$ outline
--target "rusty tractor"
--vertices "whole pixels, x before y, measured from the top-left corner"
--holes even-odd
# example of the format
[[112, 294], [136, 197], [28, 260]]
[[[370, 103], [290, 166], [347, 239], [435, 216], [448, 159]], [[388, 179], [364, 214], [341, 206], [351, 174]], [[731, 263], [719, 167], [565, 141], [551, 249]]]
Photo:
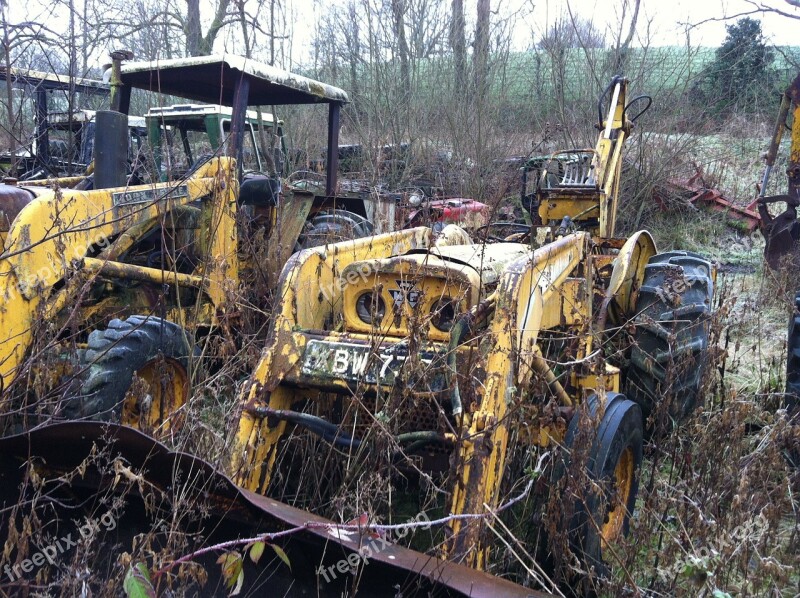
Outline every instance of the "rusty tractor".
[[[536, 225], [499, 223], [483, 233], [498, 242], [473, 242], [462, 229], [451, 225], [438, 234], [424, 227], [299, 252], [288, 261], [280, 278], [281, 300], [262, 359], [245, 388], [232, 474], [236, 483], [250, 491], [318, 508], [337, 497], [333, 480], [359, 480], [369, 472], [384, 472], [383, 483], [421, 479], [437, 490], [438, 507], [451, 518], [436, 548], [441, 557], [479, 569], [491, 569], [494, 521], [477, 516], [501, 510], [511, 491], [526, 486], [524, 470], [546, 453], [552, 458], [550, 484], [537, 484], [545, 503], [565, 505], [562, 529], [585, 571], [607, 572], [608, 547], [626, 532], [636, 499], [644, 436], [688, 415], [699, 403], [707, 355], [713, 276], [709, 262], [690, 252], [657, 253], [651, 234], [642, 230], [625, 239], [614, 236], [623, 147], [635, 120], [649, 105], [649, 97], [627, 100], [628, 80], [616, 77], [598, 105], [600, 134], [594, 149], [563, 151], [525, 167], [523, 199]], [[315, 474], [326, 483], [290, 482], [300, 469], [298, 446], [306, 446], [316, 438], [321, 461], [339, 461], [339, 467]], [[567, 492], [570, 463], [583, 463], [582, 493]], [[631, 343], [623, 348], [618, 340], [627, 334]]]
[[[98, 111], [93, 189], [40, 188], [36, 193], [10, 184], [2, 188], [3, 211], [9, 223], [0, 264], [4, 308], [0, 317], [0, 361], [6, 429], [26, 429], [41, 418], [43, 397], [64, 397], [58, 412], [68, 418], [100, 418], [154, 430], [173, 426], [188, 395], [195, 340], [237, 323], [242, 315], [240, 296], [260, 283], [266, 291], [252, 297], [256, 311], [265, 308], [271, 281], [295, 248], [370, 235], [380, 214], [379, 201], [337, 197], [335, 151], [322, 188], [306, 189], [286, 183], [277, 174], [243, 170], [248, 105], [320, 104], [328, 110], [328, 147], [337, 147], [340, 107], [349, 100], [341, 89], [234, 56], [121, 65], [118, 54], [112, 70], [111, 111]], [[129, 185], [127, 115], [133, 88], [208, 102], [221, 101], [233, 107], [229, 117], [220, 127], [223, 155], [199, 158], [178, 180], [166, 180], [168, 172], [157, 169], [150, 184]], [[127, 394], [136, 378], [148, 387], [135, 398]], [[55, 360], [44, 368], [32, 364], [45, 353]]]
[[[6, 393], [23, 374], [36, 378], [35, 366], [24, 367], [35, 317], [56, 321], [78, 289], [92, 290], [91, 310], [80, 312], [81, 322], [92, 322], [105, 307], [120, 309], [114, 287], [127, 280], [133, 289], [159, 284], [192, 296], [192, 307], [161, 294], [164, 317], [131, 316], [89, 333], [83, 359], [91, 364], [71, 415], [122, 422], [79, 421], [43, 426], [0, 440], [4, 489], [16, 490], [25, 471], [34, 471], [40, 484], [58, 484], [56, 507], [91, 504], [120, 485], [141, 499], [143, 517], [166, 504], [192, 496], [193, 516], [178, 536], [190, 539], [204, 520], [217, 540], [246, 537], [246, 528], [277, 530], [293, 569], [268, 572], [276, 592], [354, 593], [361, 582], [370, 594], [539, 595], [491, 574], [500, 550], [491, 539], [500, 527], [513, 524], [531, 544], [518, 546], [529, 555], [577, 566], [589, 579], [609, 572], [611, 548], [626, 532], [635, 504], [645, 435], [687, 416], [700, 401], [707, 356], [713, 273], [709, 262], [689, 252], [658, 253], [650, 233], [614, 236], [622, 152], [638, 114], [630, 117], [640, 98], [628, 101], [628, 80], [616, 76], [600, 99], [600, 135], [594, 149], [563, 151], [525, 169], [525, 196], [535, 225], [490, 224], [482, 232], [487, 241], [475, 242], [458, 226], [412, 228], [303, 249], [289, 257], [276, 283], [279, 300], [260, 361], [238, 396], [237, 429], [225, 477], [199, 459], [173, 451], [131, 427], [163, 435], [179, 422], [183, 364], [193, 358], [189, 332], [221, 324], [237, 306], [229, 302], [231, 281], [246, 280], [232, 213], [242, 202], [246, 181], [237, 192], [236, 163], [224, 157], [206, 162], [178, 186], [162, 183], [140, 188], [64, 192], [33, 201], [14, 221], [1, 265], [23, 294], [2, 316]], [[297, 77], [278, 81], [272, 69], [226, 57], [159, 64], [161, 91], [176, 94], [185, 78], [224, 74], [212, 96], [230, 99], [235, 114], [249, 99], [259, 105], [301, 100], [327, 102], [333, 123], [328, 148], [335, 148], [336, 117], [344, 96]], [[403, 520], [392, 497], [409, 491], [419, 498], [413, 512], [432, 510], [444, 523], [418, 551], [398, 547], [357, 517], [357, 525], [338, 526], [326, 518], [354, 512], [363, 502], [382, 518]], [[185, 270], [124, 261], [152, 229], [188, 218], [177, 208], [197, 206], [199, 222], [225, 234], [206, 236], [190, 227], [199, 259], [180, 262], [178, 225], [166, 227], [160, 260], [188, 264]], [[52, 256], [67, 256], [88, 231], [97, 231], [82, 258], [31, 279], [23, 277]], [[120, 80], [128, 86], [143, 85], [153, 73], [142, 65], [127, 65]], [[95, 407], [91, 402], [111, 380], [122, 380], [126, 391]], [[315, 202], [314, 194], [285, 188], [277, 200]], [[132, 374], [152, 383], [147, 393], [127, 393]], [[115, 466], [103, 469], [86, 456], [109, 452]], [[57, 241], [47, 234], [55, 221], [72, 225]], [[555, 530], [542, 525], [542, 513], [560, 512]], [[147, 339], [159, 339], [158, 349], [140, 361]], [[328, 166], [328, 199], [334, 199], [335, 167]], [[232, 125], [230, 147], [235, 148], [241, 130]], [[366, 560], [364, 546], [383, 537]], [[114, 104], [125, 112], [127, 91]], [[103, 235], [112, 239], [109, 247], [99, 247]], [[174, 579], [188, 584], [186, 570]], [[17, 466], [34, 456], [30, 469]]]

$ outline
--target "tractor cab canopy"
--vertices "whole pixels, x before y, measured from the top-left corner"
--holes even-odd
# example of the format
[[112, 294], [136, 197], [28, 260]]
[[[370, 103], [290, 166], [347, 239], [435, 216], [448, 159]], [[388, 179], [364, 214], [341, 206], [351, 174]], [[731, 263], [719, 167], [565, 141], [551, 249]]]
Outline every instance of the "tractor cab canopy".
[[[151, 107], [145, 115], [148, 139], [152, 148], [156, 149], [153, 156], [157, 169], [167, 175], [164, 180], [169, 180], [169, 173], [175, 169], [171, 162], [179, 159], [189, 165], [215, 154], [221, 149], [226, 153], [232, 122], [232, 109], [227, 106], [207, 104], [175, 104], [177, 105]], [[283, 137], [283, 120], [277, 120], [271, 113], [248, 110], [245, 117], [242, 162], [242, 172], [265, 172], [269, 163], [276, 173], [283, 174], [283, 165], [286, 159], [286, 149]], [[259, 141], [263, 138], [265, 152], [269, 147], [272, 151], [271, 160], [262, 154]]]
[[326, 194], [331, 195], [335, 192], [338, 163], [338, 140], [340, 108], [348, 99], [346, 92], [330, 85], [243, 57], [226, 54], [222, 55], [147, 62], [130, 62], [122, 65], [120, 78], [122, 86], [118, 93], [117, 110], [127, 113], [130, 103], [130, 89], [136, 88], [212, 104], [223, 104], [232, 108], [229, 142], [225, 153], [234, 157], [242, 156], [247, 118], [247, 106], [262, 106], [300, 104], [329, 104]]
[[[57, 92], [82, 94], [84, 101], [87, 96], [107, 96], [110, 92], [109, 84], [103, 81], [24, 69], [0, 67], [0, 81], [10, 81], [14, 88], [27, 90], [33, 97], [36, 127], [35, 137], [32, 141], [33, 154], [20, 172], [39, 169], [43, 174], [60, 175], [63, 164], [63, 156], [58, 155], [58, 151], [63, 145], [58, 141], [51, 143], [50, 136], [52, 117], [49, 113], [48, 93], [52, 95]], [[57, 152], [51, 160], [50, 152], [51, 144]], [[66, 95], [60, 99], [62, 106], [66, 104]], [[82, 111], [73, 111], [76, 119]]]
[[8, 69], [0, 65], [0, 81], [11, 80], [15, 87], [29, 87], [36, 90], [49, 91], [63, 91], [72, 90], [78, 93], [108, 95], [110, 88], [108, 82], [84, 78], [74, 78], [67, 75], [62, 75], [32, 70], [12, 68]]
[[[96, 123], [96, 111], [85, 109], [72, 112], [51, 112], [48, 117], [48, 132], [49, 154], [52, 168], [56, 173], [68, 175], [85, 171], [94, 159], [94, 146]], [[147, 135], [144, 117], [128, 116], [128, 160], [132, 160], [139, 152]]]

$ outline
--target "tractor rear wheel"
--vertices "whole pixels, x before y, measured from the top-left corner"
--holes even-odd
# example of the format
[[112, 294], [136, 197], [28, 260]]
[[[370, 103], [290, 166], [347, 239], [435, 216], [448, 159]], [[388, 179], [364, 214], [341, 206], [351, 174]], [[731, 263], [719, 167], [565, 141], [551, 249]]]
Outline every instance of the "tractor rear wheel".
[[[565, 439], [565, 445], [568, 452], [558, 469], [584, 481], [583, 488], [576, 498], [569, 522], [569, 538], [570, 548], [588, 568], [593, 568], [596, 576], [608, 576], [608, 568], [604, 554], [608, 545], [612, 544], [628, 533], [630, 517], [635, 507], [643, 450], [643, 422], [640, 407], [619, 393], [608, 392], [606, 396], [605, 408], [596, 428], [581, 429], [581, 420], [588, 421], [577, 414], [570, 420]], [[587, 398], [586, 407], [591, 420], [596, 421], [601, 412], [601, 402], [595, 394]], [[589, 447], [584, 459], [578, 458], [578, 454], [585, 445]]]
[[[800, 290], [795, 297], [795, 309], [789, 324], [787, 340], [787, 356], [786, 385], [784, 401], [782, 406], [786, 408], [792, 425], [800, 427]], [[790, 466], [796, 470], [800, 470], [800, 444], [795, 440], [787, 449], [785, 454]]]
[[294, 251], [312, 247], [365, 237], [373, 234], [374, 227], [372, 223], [364, 217], [351, 211], [339, 209], [329, 209], [315, 214], [306, 221], [303, 231], [299, 237]]
[[183, 419], [179, 410], [187, 402], [189, 390], [189, 360], [191, 349], [184, 330], [178, 325], [160, 318], [136, 315], [123, 320], [115, 319], [110, 321], [106, 329], [100, 329], [90, 332], [87, 349], [82, 356], [82, 364], [86, 371], [79, 396], [70, 398], [63, 406], [62, 414], [70, 419], [89, 419], [120, 422], [161, 436], [180, 427]]
[[787, 339], [787, 359], [786, 382], [786, 396], [785, 403], [790, 414], [794, 414], [800, 411], [800, 291], [795, 296], [795, 308], [794, 313], [789, 323]]
[[639, 291], [632, 320], [635, 327], [630, 362], [625, 381], [625, 394], [640, 406], [649, 430], [654, 430], [654, 416], [663, 417], [659, 408], [667, 400], [663, 413], [675, 422], [679, 422], [690, 414], [701, 402], [701, 386], [708, 356], [710, 319], [713, 291], [710, 263], [697, 253], [674, 251], [653, 256], [649, 261]]

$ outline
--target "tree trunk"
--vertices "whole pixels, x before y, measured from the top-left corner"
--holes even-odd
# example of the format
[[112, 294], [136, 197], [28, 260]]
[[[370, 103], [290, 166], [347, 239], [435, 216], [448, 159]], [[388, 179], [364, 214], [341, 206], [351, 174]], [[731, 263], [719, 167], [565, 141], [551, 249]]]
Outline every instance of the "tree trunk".
[[409, 50], [406, 35], [404, 20], [406, 9], [404, 0], [392, 0], [391, 3], [393, 18], [394, 29], [397, 45], [397, 50], [400, 61], [401, 77], [401, 84], [404, 95], [410, 93]]
[[248, 26], [245, 9], [245, 0], [236, 0], [240, 24], [245, 51], [245, 57], [250, 58], [251, 56], [251, 47], [248, 30]]
[[475, 92], [480, 98], [486, 95], [486, 85], [489, 45], [490, 11], [490, 0], [477, 0], [477, 13], [473, 59], [475, 75]]
[[186, 0], [187, 8], [187, 14], [185, 24], [186, 48], [186, 54], [189, 56], [197, 56], [201, 55], [202, 36], [201, 31], [200, 17], [199, 0]]
[[463, 0], [452, 0], [452, 12], [449, 33], [449, 42], [453, 53], [454, 67], [454, 81], [456, 90], [463, 90], [466, 83], [466, 46], [465, 29], [464, 6]]
[[[629, 29], [627, 36], [624, 41], [619, 39], [615, 53], [615, 61], [613, 67], [613, 74], [621, 74], [625, 67], [627, 60], [629, 48], [631, 42], [634, 35], [637, 22], [640, 4], [640, 0], [633, 0], [633, 12]], [[623, 7], [623, 19], [624, 17], [624, 10], [627, 6], [627, 2]]]
[[210, 55], [217, 35], [225, 23], [230, 0], [218, 0], [214, 18], [205, 36], [201, 32], [199, 0], [186, 0], [187, 6], [187, 14], [185, 22], [186, 52], [188, 56], [199, 56]]

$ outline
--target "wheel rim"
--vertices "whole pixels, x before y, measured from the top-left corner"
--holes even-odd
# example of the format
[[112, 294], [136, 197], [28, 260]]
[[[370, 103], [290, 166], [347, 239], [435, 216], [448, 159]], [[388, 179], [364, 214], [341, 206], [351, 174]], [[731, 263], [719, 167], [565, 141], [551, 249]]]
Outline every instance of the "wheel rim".
[[140, 381], [139, 392], [129, 393], [123, 404], [121, 423], [148, 432], [158, 437], [162, 437], [181, 428], [184, 420], [181, 408], [188, 400], [189, 381], [186, 369], [178, 360], [161, 356], [149, 361], [134, 374]]
[[635, 471], [635, 462], [633, 450], [630, 446], [625, 448], [616, 464], [611, 481], [613, 485], [606, 515], [601, 530], [601, 534], [604, 545], [617, 539], [622, 535], [625, 519], [627, 515], [628, 503], [631, 495]]

